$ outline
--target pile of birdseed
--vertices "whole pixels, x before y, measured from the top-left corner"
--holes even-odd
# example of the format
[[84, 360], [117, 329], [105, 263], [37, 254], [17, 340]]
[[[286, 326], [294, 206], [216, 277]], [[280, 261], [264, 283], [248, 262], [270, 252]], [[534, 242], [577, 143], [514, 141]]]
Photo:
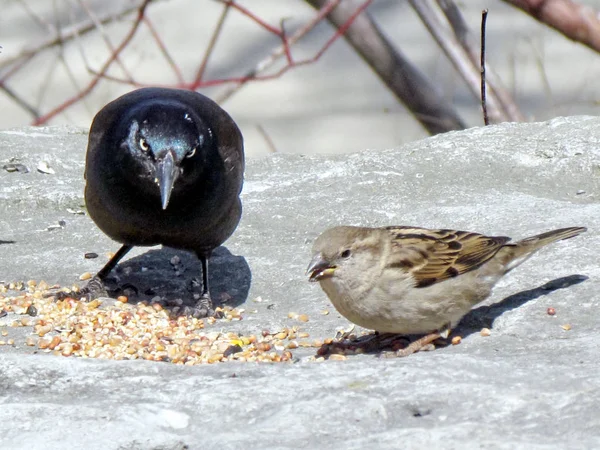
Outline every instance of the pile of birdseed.
[[[198, 319], [185, 316], [172, 318], [160, 303], [149, 304], [145, 302], [130, 304], [127, 297], [121, 296], [115, 301], [94, 300], [90, 302], [81, 301], [75, 298], [67, 298], [58, 301], [47, 293], [57, 291], [60, 286], [49, 286], [46, 282], [0, 283], [0, 345], [25, 345], [53, 355], [122, 360], [143, 359], [189, 365], [227, 361], [242, 361], [287, 362], [293, 360], [292, 350], [302, 347], [320, 348], [332, 343], [333, 339], [319, 340], [309, 340], [309, 334], [294, 326], [274, 332], [265, 329], [258, 335], [241, 335], [230, 332], [211, 331], [210, 325], [242, 320], [244, 310], [228, 307], [216, 308], [217, 318]], [[9, 327], [32, 327], [32, 333], [20, 344], [9, 338]], [[342, 354], [332, 359], [345, 359]], [[318, 356], [312, 359], [318, 361], [325, 358]]]

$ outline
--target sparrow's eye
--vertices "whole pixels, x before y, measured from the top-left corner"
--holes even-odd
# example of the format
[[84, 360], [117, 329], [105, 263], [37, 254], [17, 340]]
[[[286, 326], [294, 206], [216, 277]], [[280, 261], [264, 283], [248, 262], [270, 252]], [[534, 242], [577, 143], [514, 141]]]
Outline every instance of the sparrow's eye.
[[142, 150], [142, 151], [146, 152], [149, 150], [149, 146], [147, 142], [144, 138], [140, 138], [139, 143], [139, 145]]
[[194, 148], [185, 155], [186, 158], [191, 158], [195, 155], [197, 147]]
[[351, 255], [351, 250], [347, 249], [343, 251], [342, 250], [341, 254], [340, 254], [342, 258], [349, 258]]

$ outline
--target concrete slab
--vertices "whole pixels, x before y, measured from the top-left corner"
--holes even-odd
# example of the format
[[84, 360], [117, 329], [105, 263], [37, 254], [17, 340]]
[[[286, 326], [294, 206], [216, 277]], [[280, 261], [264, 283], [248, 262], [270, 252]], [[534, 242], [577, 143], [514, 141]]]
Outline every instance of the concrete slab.
[[[290, 326], [289, 311], [305, 312], [311, 319], [301, 326], [315, 338], [333, 337], [336, 328], [349, 324], [332, 309], [324, 293], [304, 278], [311, 242], [324, 228], [337, 224], [387, 225], [398, 224], [453, 228], [520, 237], [564, 226], [588, 226], [588, 233], [545, 249], [498, 284], [492, 297], [468, 316], [458, 331], [464, 337], [461, 344], [390, 361], [371, 355], [350, 356], [346, 361], [309, 362], [314, 349], [297, 352], [298, 362], [281, 364], [227, 363], [189, 367], [145, 361], [104, 361], [33, 354], [24, 345], [0, 346], [0, 448], [178, 449], [189, 448], [422, 448], [429, 445], [452, 448], [594, 448], [600, 445], [597, 318], [600, 239], [598, 234], [600, 178], [600, 118], [572, 116], [543, 123], [508, 124], [441, 135], [395, 149], [334, 156], [277, 155], [249, 160], [243, 196], [244, 216], [236, 233], [219, 251], [211, 270], [216, 292], [234, 292], [235, 303], [257, 312], [234, 324], [215, 323], [215, 329], [251, 332]], [[86, 137], [82, 130], [69, 128], [25, 128], [0, 132], [0, 241], [15, 241], [1, 245], [0, 281], [41, 280], [71, 285], [83, 271], [96, 272], [118, 246], [99, 231], [83, 211], [83, 166]], [[196, 266], [194, 259], [179, 252], [187, 272], [176, 278], [169, 264], [172, 249], [139, 249], [123, 263], [118, 281], [156, 287], [161, 295], [183, 295]], [[31, 172], [6, 172], [3, 164], [24, 164]], [[56, 173], [40, 173], [35, 168], [42, 160]], [[477, 331], [483, 326], [491, 327], [491, 337], [482, 337]], [[98, 259], [84, 259], [84, 252], [97, 252]], [[556, 308], [555, 317], [545, 313], [549, 306]], [[63, 220], [63, 226], [47, 229]]]

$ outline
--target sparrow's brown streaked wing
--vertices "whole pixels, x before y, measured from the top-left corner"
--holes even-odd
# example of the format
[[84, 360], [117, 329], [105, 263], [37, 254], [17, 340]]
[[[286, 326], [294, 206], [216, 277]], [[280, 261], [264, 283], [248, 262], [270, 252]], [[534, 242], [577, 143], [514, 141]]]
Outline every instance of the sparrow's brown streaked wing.
[[434, 230], [405, 226], [392, 226], [386, 228], [390, 234], [392, 241], [392, 248], [388, 267], [402, 267], [414, 277], [416, 287], [425, 287], [476, 269], [489, 260], [511, 239], [507, 237], [490, 237], [475, 233], [451, 230]]

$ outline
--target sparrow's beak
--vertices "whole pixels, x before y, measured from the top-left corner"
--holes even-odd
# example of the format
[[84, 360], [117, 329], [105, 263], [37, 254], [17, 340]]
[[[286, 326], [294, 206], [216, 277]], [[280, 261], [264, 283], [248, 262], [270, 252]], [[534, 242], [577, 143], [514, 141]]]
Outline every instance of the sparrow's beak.
[[167, 208], [174, 183], [179, 173], [178, 167], [176, 166], [172, 150], [168, 151], [163, 158], [159, 159], [156, 164], [156, 169], [157, 179], [160, 190], [163, 211]]
[[313, 282], [321, 280], [325, 278], [329, 278], [333, 276], [334, 272], [337, 267], [326, 260], [320, 252], [314, 256], [309, 265], [305, 274], [309, 276], [309, 281]]

